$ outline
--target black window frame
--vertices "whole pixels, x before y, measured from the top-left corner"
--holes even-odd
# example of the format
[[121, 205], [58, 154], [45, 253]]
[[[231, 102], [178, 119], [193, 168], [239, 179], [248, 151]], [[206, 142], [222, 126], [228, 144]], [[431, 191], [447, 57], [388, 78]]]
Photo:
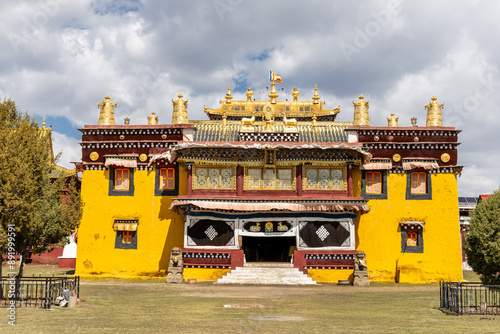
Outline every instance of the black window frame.
[[[157, 196], [177, 196], [179, 193], [179, 168], [178, 164], [173, 165], [161, 166], [162, 167], [156, 166], [155, 169], [155, 184], [154, 195]], [[160, 169], [162, 168], [174, 168], [175, 178], [174, 183], [175, 181], [175, 185], [174, 189], [161, 189], [160, 186]]]
[[[388, 171], [386, 170], [363, 170], [362, 173], [362, 181], [361, 196], [366, 199], [387, 199], [388, 197], [387, 184], [387, 177]], [[382, 174], [381, 183], [382, 189], [380, 194], [376, 194], [368, 193], [366, 191], [366, 173], [368, 172], [379, 172]]]
[[[423, 231], [422, 229], [415, 229], [407, 228], [403, 226], [401, 226], [401, 253], [423, 253], [424, 250]], [[416, 232], [417, 234], [417, 246], [408, 246], [407, 243], [407, 232]]]
[[116, 231], [115, 244], [115, 249], [137, 249], [137, 231], [132, 231], [132, 242], [130, 243], [125, 243], [122, 241], [123, 235], [123, 231]]
[[[110, 166], [109, 169], [109, 190], [108, 195], [111, 196], [134, 196], [135, 189], [134, 182], [134, 168], [118, 167]], [[115, 170], [117, 169], [128, 169], [130, 173], [129, 188], [128, 190], [119, 190], [115, 189]]]
[[[431, 175], [432, 174], [427, 171], [417, 170], [411, 170], [407, 172], [406, 199], [409, 200], [432, 200], [432, 188]], [[411, 187], [412, 183], [411, 179], [414, 172], [422, 173], [422, 172], [426, 173], [426, 193], [424, 194], [416, 194], [411, 192]]]

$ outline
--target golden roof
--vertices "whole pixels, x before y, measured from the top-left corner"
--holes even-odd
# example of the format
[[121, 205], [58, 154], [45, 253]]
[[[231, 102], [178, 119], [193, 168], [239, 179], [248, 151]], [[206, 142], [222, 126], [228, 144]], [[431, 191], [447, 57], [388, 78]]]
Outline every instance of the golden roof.
[[[334, 142], [338, 143], [347, 142], [347, 130], [349, 126], [352, 126], [352, 122], [333, 122], [326, 121], [318, 122], [315, 126], [310, 122], [297, 122], [296, 126], [298, 135], [298, 142], [321, 142], [330, 143]], [[241, 131], [241, 121], [226, 121], [225, 124], [223, 122], [214, 120], [206, 121], [200, 121], [190, 120], [189, 123], [194, 125], [195, 130], [193, 140], [196, 141], [226, 141], [233, 142], [240, 141], [239, 135]], [[254, 125], [255, 133], [264, 133], [265, 125], [265, 121], [255, 121]], [[283, 122], [275, 122], [274, 129], [276, 133], [284, 133], [284, 126]]]
[[232, 119], [240, 119], [243, 117], [248, 117], [255, 116], [264, 118], [264, 105], [271, 103], [273, 107], [273, 117], [282, 117], [285, 112], [287, 118], [307, 118], [308, 120], [313, 117], [322, 117], [327, 116], [329, 120], [334, 121], [336, 116], [340, 111], [340, 106], [331, 110], [323, 108], [325, 102], [320, 100], [317, 89], [315, 85], [315, 91], [311, 101], [298, 101], [299, 93], [295, 87], [292, 93], [292, 101], [276, 101], [277, 93], [275, 89], [275, 83], [272, 81], [271, 86], [270, 100], [257, 101], [251, 100], [253, 93], [250, 87], [246, 92], [247, 100], [234, 100], [229, 85], [225, 100], [220, 100], [221, 106], [218, 108], [210, 108], [205, 106], [204, 110], [211, 119], [220, 119], [223, 115]]

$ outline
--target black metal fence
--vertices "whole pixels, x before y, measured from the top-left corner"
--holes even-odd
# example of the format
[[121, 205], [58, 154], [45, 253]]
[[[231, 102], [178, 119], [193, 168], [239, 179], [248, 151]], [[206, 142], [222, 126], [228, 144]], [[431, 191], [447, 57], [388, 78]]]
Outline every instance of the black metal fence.
[[483, 285], [480, 283], [445, 282], [441, 281], [440, 284], [440, 307], [458, 315], [470, 314], [491, 315], [500, 315], [500, 285]]
[[70, 277], [62, 276], [60, 277], [32, 277], [22, 278], [20, 284], [20, 294], [18, 298], [15, 298], [15, 287], [16, 281], [15, 277], [2, 277], [0, 289], [0, 307], [10, 307], [14, 303], [16, 308], [21, 307], [42, 307], [48, 309], [54, 304], [57, 297], [66, 289], [73, 290], [79, 299], [79, 290], [80, 276], [72, 276]]

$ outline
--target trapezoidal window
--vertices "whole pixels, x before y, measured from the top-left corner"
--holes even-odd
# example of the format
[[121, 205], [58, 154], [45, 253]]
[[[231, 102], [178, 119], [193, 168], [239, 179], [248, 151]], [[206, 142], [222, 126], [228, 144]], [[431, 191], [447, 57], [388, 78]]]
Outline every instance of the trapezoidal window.
[[115, 167], [109, 166], [109, 196], [134, 196], [134, 169], [132, 168]]
[[178, 186], [179, 180], [178, 169], [178, 165], [173, 165], [165, 167], [157, 167], [155, 173], [155, 196], [174, 196], [178, 195]]

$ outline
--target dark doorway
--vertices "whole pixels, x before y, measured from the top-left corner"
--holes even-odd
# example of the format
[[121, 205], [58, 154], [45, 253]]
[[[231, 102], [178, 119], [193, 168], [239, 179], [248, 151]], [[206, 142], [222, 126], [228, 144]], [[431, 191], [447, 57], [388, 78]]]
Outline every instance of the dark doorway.
[[243, 248], [247, 262], [290, 262], [291, 258], [291, 250], [295, 249], [296, 243], [295, 237], [255, 237], [243, 236], [242, 239]]

